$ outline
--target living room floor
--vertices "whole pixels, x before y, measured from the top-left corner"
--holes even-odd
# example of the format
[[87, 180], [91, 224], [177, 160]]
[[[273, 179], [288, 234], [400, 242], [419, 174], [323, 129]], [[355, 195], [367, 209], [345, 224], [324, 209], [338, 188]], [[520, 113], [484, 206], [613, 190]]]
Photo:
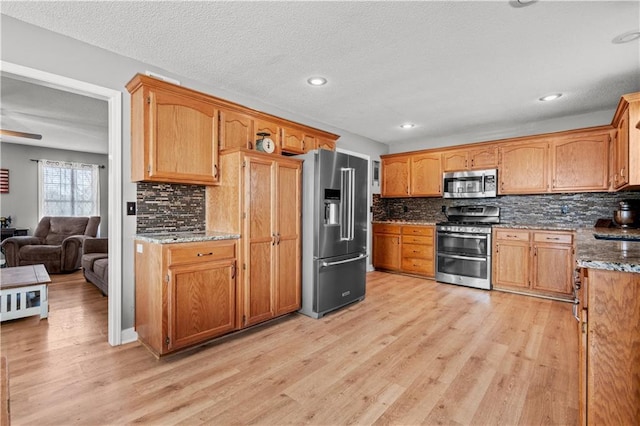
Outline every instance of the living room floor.
[[317, 320], [294, 314], [179, 354], [156, 360], [139, 342], [112, 348], [107, 342], [107, 299], [78, 272], [67, 275], [53, 275], [49, 288], [50, 314], [47, 320], [31, 317], [1, 323], [1, 354], [8, 358], [12, 424], [77, 424], [86, 425], [134, 423], [155, 424], [490, 424], [578, 424], [577, 332], [570, 304], [494, 291], [490, 292], [379, 272], [369, 273], [366, 300]]

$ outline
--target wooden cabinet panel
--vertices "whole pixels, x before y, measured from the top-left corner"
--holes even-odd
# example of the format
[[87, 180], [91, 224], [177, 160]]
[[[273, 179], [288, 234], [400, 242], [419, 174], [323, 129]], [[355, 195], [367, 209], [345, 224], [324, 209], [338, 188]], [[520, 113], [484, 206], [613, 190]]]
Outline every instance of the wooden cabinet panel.
[[629, 157], [629, 111], [627, 107], [620, 117], [616, 129], [617, 130], [614, 148], [614, 162], [613, 166], [614, 172], [614, 188], [618, 189], [623, 187], [629, 183], [628, 169]]
[[156, 355], [160, 356], [188, 346], [200, 343], [237, 329], [236, 314], [236, 240], [224, 240], [207, 242], [164, 244], [136, 241], [135, 271], [136, 295], [135, 327], [140, 341]]
[[168, 182], [209, 185], [218, 184], [218, 144], [217, 125], [218, 109], [207, 97], [184, 88], [177, 87], [143, 76], [137, 76], [127, 86], [132, 96], [132, 181], [145, 181]]
[[483, 169], [492, 169], [498, 167], [498, 149], [497, 145], [492, 145], [490, 146], [486, 146], [482, 148], [469, 150], [469, 168], [478, 170]]
[[373, 263], [374, 267], [385, 270], [411, 273], [430, 277], [434, 277], [434, 226], [426, 225], [405, 225], [383, 224], [373, 224], [373, 250], [374, 256]]
[[409, 192], [411, 196], [442, 196], [441, 186], [442, 182], [442, 177], [440, 156], [437, 154], [420, 154], [410, 156], [410, 179]]
[[500, 159], [500, 168], [499, 177], [500, 183], [499, 194], [519, 194], [542, 193], [549, 191], [548, 179], [549, 145], [549, 141], [542, 141], [530, 143], [499, 146]]
[[530, 246], [528, 241], [510, 240], [496, 240], [494, 245], [493, 266], [493, 278], [494, 288], [510, 288], [520, 290], [529, 288], [529, 268]]
[[459, 171], [468, 169], [469, 160], [468, 159], [468, 150], [458, 150], [454, 151], [449, 151], [442, 153], [442, 172]]
[[278, 163], [277, 167], [276, 218], [277, 222], [276, 231], [276, 275], [275, 316], [298, 310], [301, 306], [301, 201], [301, 168], [299, 163]]
[[494, 238], [493, 275], [494, 288], [505, 290], [514, 290], [536, 295], [553, 296], [568, 300], [573, 298], [572, 278], [574, 259], [573, 232], [557, 231], [530, 230], [499, 228], [493, 231]]
[[327, 139], [325, 138], [316, 138], [317, 144], [316, 148], [320, 149], [324, 149], [328, 150], [335, 151], [336, 147], [336, 141]]
[[234, 330], [235, 326], [235, 260], [200, 263], [196, 265], [169, 267], [170, 284], [168, 333], [169, 339], [168, 350], [174, 350], [207, 340]]
[[303, 131], [284, 127], [281, 130], [281, 147], [282, 151], [287, 153], [294, 154], [301, 154], [305, 153], [305, 136]]
[[400, 260], [401, 256], [400, 247], [400, 236], [398, 235], [374, 233], [373, 245], [374, 247], [373, 251], [374, 255], [373, 263], [374, 267], [387, 270], [396, 271], [400, 269]]
[[239, 113], [234, 111], [220, 110], [219, 115], [219, 126], [220, 130], [219, 145], [219, 149], [225, 149], [239, 147], [252, 149], [254, 146], [254, 125], [252, 117], [245, 114]]
[[570, 267], [573, 263], [573, 249], [571, 245], [553, 244], [535, 244], [533, 250], [533, 266], [532, 289], [543, 292], [558, 293], [559, 295], [568, 296], [572, 294], [572, 268]]
[[381, 164], [382, 168], [381, 173], [382, 180], [381, 189], [381, 197], [405, 197], [409, 196], [409, 180], [410, 156], [401, 156], [399, 157], [381, 158]]
[[301, 160], [255, 152], [241, 151], [231, 151], [221, 154], [221, 165], [227, 170], [233, 170], [237, 173], [224, 175], [220, 187], [207, 189], [207, 230], [240, 233], [241, 239], [240, 262], [242, 266], [239, 275], [238, 315], [237, 320], [239, 327], [249, 326], [299, 309], [301, 302]]
[[614, 180], [613, 185], [615, 189], [636, 189], [640, 188], [640, 126], [640, 92], [622, 96], [612, 121], [612, 125], [616, 130], [613, 153], [614, 159], [612, 166]]
[[609, 147], [610, 135], [608, 131], [600, 131], [580, 136], [571, 136], [554, 139], [551, 145], [552, 167], [551, 171], [552, 181], [551, 191], [556, 192], [574, 192], [597, 191], [605, 191], [609, 188], [608, 173]]
[[581, 352], [585, 353], [580, 357], [581, 397], [581, 420], [587, 424], [601, 424], [634, 425], [640, 424], [640, 352], [638, 348], [640, 344], [640, 274], [596, 269], [588, 269], [588, 283], [583, 294], [587, 301], [583, 312], [581, 328]]

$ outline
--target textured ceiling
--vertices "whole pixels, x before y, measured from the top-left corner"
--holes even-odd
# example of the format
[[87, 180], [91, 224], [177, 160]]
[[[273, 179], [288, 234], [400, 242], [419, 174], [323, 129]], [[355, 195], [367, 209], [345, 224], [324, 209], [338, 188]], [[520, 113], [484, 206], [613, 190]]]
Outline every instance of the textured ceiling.
[[[427, 146], [442, 144], [442, 138], [471, 133], [481, 140], [507, 134], [528, 135], [534, 123], [550, 119], [614, 110], [620, 95], [640, 90], [640, 41], [617, 45], [613, 39], [623, 33], [639, 30], [640, 5], [638, 1], [601, 2], [593, 1], [573, 1], [557, 2], [541, 0], [520, 8], [510, 1], [428, 2], [97, 2], [2, 2], [2, 13], [216, 87], [275, 106], [279, 109], [388, 144], [421, 141]], [[330, 82], [321, 88], [309, 87], [305, 81], [311, 75], [324, 75]], [[561, 91], [565, 95], [555, 102], [540, 103], [539, 96]], [[398, 126], [406, 121], [416, 123], [415, 129], [403, 130]]]

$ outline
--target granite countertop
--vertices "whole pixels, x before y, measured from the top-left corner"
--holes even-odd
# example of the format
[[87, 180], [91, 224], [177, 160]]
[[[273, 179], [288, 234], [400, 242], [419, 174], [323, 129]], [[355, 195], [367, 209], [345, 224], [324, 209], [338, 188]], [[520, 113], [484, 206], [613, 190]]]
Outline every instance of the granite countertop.
[[239, 239], [241, 235], [232, 233], [208, 231], [202, 231], [200, 232], [184, 232], [162, 233], [155, 233], [135, 234], [134, 239], [153, 243], [166, 244], [192, 242], [200, 242], [222, 240]]
[[435, 226], [437, 222], [429, 221], [407, 220], [389, 220], [375, 221], [375, 220], [371, 222], [374, 224], [386, 224], [409, 225], [414, 225], [431, 226]]
[[493, 227], [500, 228], [526, 229], [536, 230], [534, 229], [545, 230], [571, 231], [576, 231], [579, 227], [574, 225], [566, 224], [520, 224], [502, 223], [494, 224]]
[[[576, 262], [579, 267], [617, 271], [640, 273], [640, 229], [631, 230], [626, 230], [611, 228], [582, 228], [577, 231], [576, 246]], [[597, 239], [595, 235], [612, 239]], [[622, 240], [622, 238], [629, 239], [629, 241]]]

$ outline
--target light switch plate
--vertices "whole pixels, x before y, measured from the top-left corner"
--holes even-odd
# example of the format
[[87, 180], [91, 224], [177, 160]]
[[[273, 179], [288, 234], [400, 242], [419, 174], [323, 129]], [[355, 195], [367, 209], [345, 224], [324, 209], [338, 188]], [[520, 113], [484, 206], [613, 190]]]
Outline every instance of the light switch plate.
[[127, 215], [136, 215], [136, 203], [134, 202], [127, 202]]

